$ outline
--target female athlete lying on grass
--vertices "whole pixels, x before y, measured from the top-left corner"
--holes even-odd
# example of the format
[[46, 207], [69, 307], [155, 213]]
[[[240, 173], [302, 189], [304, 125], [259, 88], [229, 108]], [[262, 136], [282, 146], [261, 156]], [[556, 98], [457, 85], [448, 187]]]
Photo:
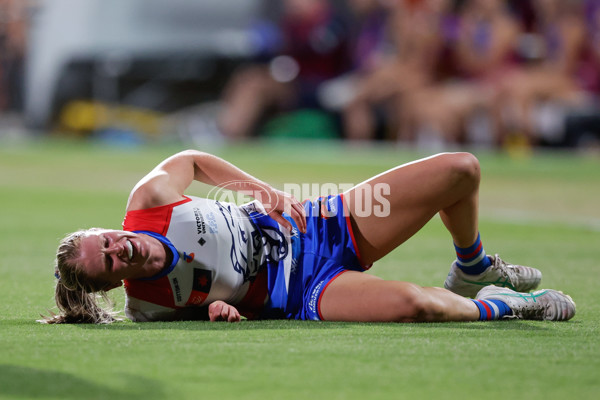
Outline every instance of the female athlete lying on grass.
[[[554, 290], [541, 290], [530, 293], [542, 280], [538, 269], [506, 263], [497, 256], [486, 256], [478, 230], [478, 192], [480, 173], [479, 161], [469, 153], [445, 153], [399, 166], [374, 177], [338, 195], [300, 203], [291, 195], [275, 189], [216, 156], [191, 150], [176, 154], [160, 163], [134, 187], [129, 198], [122, 231], [94, 228], [67, 235], [58, 248], [55, 272], [57, 279], [55, 297], [60, 313], [43, 319], [48, 323], [107, 323], [115, 320], [114, 313], [96, 304], [97, 295], [124, 284], [126, 296], [125, 314], [133, 321], [200, 319], [239, 321], [242, 315], [253, 320], [279, 318], [312, 320], [413, 322], [422, 321], [468, 321], [514, 318], [545, 320], [568, 320], [575, 315], [575, 304], [570, 297]], [[380, 279], [363, 271], [415, 234], [438, 212], [452, 237], [457, 257], [442, 288], [422, 287], [412, 283]], [[183, 195], [194, 180], [251, 194], [258, 200], [241, 205]]]

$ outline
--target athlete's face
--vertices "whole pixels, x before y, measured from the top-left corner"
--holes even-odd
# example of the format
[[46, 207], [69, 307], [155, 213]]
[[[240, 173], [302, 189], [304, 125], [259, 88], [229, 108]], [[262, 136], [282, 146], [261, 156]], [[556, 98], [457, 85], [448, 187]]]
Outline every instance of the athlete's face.
[[138, 277], [149, 267], [149, 263], [156, 262], [157, 256], [156, 245], [151, 237], [124, 231], [108, 230], [101, 230], [97, 231], [91, 231], [80, 240], [80, 256], [74, 261], [78, 264], [82, 265], [89, 277], [96, 282], [104, 282], [106, 286], [105, 290], [120, 286], [123, 279]]

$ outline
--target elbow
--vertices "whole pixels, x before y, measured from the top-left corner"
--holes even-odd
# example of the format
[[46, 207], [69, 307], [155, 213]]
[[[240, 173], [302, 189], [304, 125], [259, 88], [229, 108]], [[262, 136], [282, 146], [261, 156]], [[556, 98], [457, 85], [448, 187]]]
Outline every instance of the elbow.
[[175, 154], [170, 158], [174, 161], [184, 163], [188, 165], [193, 166], [194, 170], [194, 175], [197, 176], [197, 174], [201, 172], [204, 161], [207, 157], [211, 157], [211, 155], [207, 153], [198, 150], [192, 149], [188, 149]]
[[187, 149], [175, 154], [174, 157], [190, 157], [194, 158], [198, 157], [209, 156], [209, 154], [195, 149]]

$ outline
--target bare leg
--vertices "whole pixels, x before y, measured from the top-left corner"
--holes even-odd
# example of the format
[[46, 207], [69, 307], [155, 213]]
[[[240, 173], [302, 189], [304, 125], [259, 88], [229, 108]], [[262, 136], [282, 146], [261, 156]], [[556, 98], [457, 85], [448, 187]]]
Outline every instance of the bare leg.
[[[386, 255], [420, 230], [435, 214], [439, 212], [443, 222], [451, 234], [454, 241], [458, 246], [467, 247], [475, 242], [478, 232], [478, 191], [480, 176], [479, 161], [470, 153], [446, 153], [403, 165], [385, 172], [354, 187], [344, 194], [350, 214], [354, 234], [361, 260], [365, 264], [370, 264]], [[364, 206], [379, 207], [387, 212], [383, 214], [365, 213], [369, 209]], [[386, 188], [390, 190], [384, 197], [387, 204], [377, 195]]]
[[[350, 189], [344, 195], [347, 204], [357, 248], [363, 263], [369, 264], [383, 257], [417, 232], [438, 212], [457, 245], [467, 247], [474, 243], [478, 233], [478, 192], [480, 173], [478, 160], [469, 153], [445, 153], [403, 165], [385, 172]], [[322, 296], [319, 307], [322, 317], [327, 320], [352, 321], [410, 322], [423, 321], [473, 321], [479, 319], [479, 310], [472, 301], [441, 288], [421, 287], [412, 283], [382, 280], [373, 276], [349, 270], [330, 283]], [[379, 213], [374, 211], [379, 206]]]
[[348, 271], [341, 275], [329, 284], [320, 301], [320, 311], [324, 320], [337, 321], [382, 322], [434, 322], [457, 321], [476, 321], [479, 317], [479, 311], [477, 307], [472, 301], [441, 288], [423, 287], [410, 283], [404, 282], [383, 280], [374, 276], [358, 272]]
[[[445, 153], [401, 166], [388, 171], [356, 186], [344, 194], [350, 215], [358, 252], [363, 263], [369, 264], [384, 256], [413, 235], [438, 212], [457, 245], [467, 247], [474, 243], [478, 233], [478, 191], [480, 176], [479, 163], [475, 157], [467, 153]], [[330, 283], [322, 296], [319, 307], [322, 317], [327, 320], [408, 322], [423, 321], [472, 321], [479, 319], [479, 311], [473, 302], [447, 290], [439, 288], [421, 287], [412, 283], [382, 280], [373, 276], [349, 270]], [[390, 190], [381, 198], [380, 188]], [[376, 206], [381, 207], [379, 213], [372, 212]], [[380, 212], [385, 209], [387, 200], [387, 213]]]
[[344, 134], [347, 139], [352, 140], [364, 140], [373, 139], [375, 135], [375, 126], [376, 124], [374, 115], [370, 105], [364, 101], [354, 101], [344, 110], [343, 115]]
[[278, 82], [273, 79], [266, 67], [253, 66], [239, 72], [232, 78], [224, 92], [225, 109], [219, 117], [219, 125], [224, 135], [231, 139], [245, 139], [255, 127], [265, 111], [273, 105], [283, 105], [290, 102], [293, 96], [292, 86]]

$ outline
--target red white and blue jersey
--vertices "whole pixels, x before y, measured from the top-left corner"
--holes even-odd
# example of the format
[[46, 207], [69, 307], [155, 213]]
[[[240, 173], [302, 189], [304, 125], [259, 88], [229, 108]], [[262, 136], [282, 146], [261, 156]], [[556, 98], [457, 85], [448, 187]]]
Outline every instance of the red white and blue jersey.
[[[173, 263], [155, 276], [147, 279], [125, 280], [126, 297], [126, 316], [134, 321], [168, 320], [177, 318], [179, 310], [189, 307], [207, 306], [218, 299], [236, 306], [244, 316], [255, 317], [262, 310], [268, 298], [266, 262], [278, 262], [288, 256], [289, 242], [282, 233], [277, 223], [274, 227], [275, 233], [265, 238], [257, 224], [248, 216], [248, 212], [261, 212], [263, 207], [253, 202], [243, 206], [188, 196], [173, 204], [148, 209], [128, 211], [123, 224], [123, 229], [153, 236], [168, 246], [173, 254]], [[271, 218], [263, 215], [273, 222]]]
[[189, 196], [176, 203], [148, 209], [128, 211], [123, 224], [125, 230], [154, 236], [172, 250], [173, 262], [153, 278], [125, 280], [126, 302], [125, 313], [133, 321], [169, 320], [192, 317], [187, 311], [221, 300], [233, 305], [247, 318], [322, 319], [320, 304], [323, 291], [337, 276], [349, 270], [364, 271], [356, 246], [343, 195], [304, 202], [307, 218], [307, 232], [301, 235], [292, 219], [284, 213], [285, 218], [292, 223], [293, 229], [289, 232], [267, 215], [262, 205], [256, 201], [240, 206], [233, 204]]

